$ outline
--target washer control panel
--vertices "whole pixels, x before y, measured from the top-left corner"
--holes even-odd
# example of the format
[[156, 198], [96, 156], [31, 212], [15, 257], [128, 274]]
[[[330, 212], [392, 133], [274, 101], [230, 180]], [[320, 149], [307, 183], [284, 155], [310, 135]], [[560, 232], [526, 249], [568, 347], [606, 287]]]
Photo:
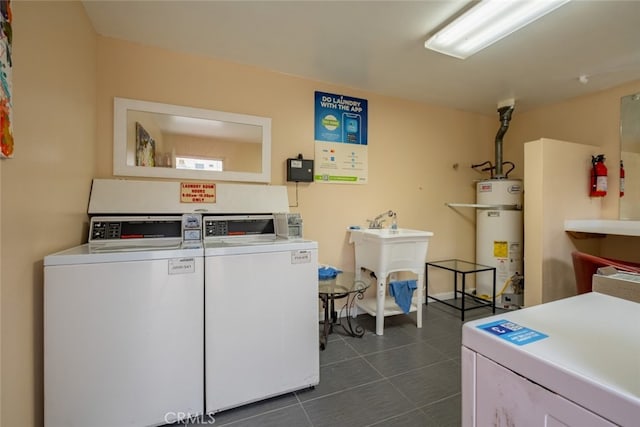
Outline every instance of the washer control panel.
[[204, 238], [217, 238], [243, 236], [271, 236], [275, 237], [275, 221], [273, 215], [232, 215], [228, 216], [205, 216], [203, 220]]
[[103, 242], [129, 240], [178, 238], [186, 242], [200, 242], [202, 238], [202, 214], [185, 214], [170, 216], [126, 216], [92, 217], [90, 223], [89, 242]]
[[122, 226], [121, 222], [115, 221], [96, 221], [98, 222], [92, 223], [91, 240], [100, 240], [121, 239], [121, 234]]

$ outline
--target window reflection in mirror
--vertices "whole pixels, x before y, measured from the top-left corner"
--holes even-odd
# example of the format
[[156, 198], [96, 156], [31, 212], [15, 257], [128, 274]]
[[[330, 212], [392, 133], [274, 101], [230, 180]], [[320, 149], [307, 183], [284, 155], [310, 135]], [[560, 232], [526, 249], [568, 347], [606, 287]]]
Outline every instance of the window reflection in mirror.
[[266, 118], [141, 101], [116, 98], [114, 104], [114, 175], [126, 175], [159, 177], [264, 182], [270, 182], [270, 119]]
[[619, 219], [636, 220], [640, 220], [640, 94], [632, 94], [621, 98], [621, 121], [620, 125], [621, 159], [624, 165], [625, 174], [624, 195], [620, 198], [619, 213]]

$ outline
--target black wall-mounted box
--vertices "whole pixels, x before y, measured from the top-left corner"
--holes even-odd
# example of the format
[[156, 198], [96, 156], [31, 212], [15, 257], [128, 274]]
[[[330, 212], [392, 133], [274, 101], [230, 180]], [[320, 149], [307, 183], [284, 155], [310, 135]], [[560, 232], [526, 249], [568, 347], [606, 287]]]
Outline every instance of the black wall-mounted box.
[[287, 159], [287, 181], [292, 182], [313, 182], [313, 173], [314, 171], [313, 160], [309, 160], [297, 158], [293, 159]]

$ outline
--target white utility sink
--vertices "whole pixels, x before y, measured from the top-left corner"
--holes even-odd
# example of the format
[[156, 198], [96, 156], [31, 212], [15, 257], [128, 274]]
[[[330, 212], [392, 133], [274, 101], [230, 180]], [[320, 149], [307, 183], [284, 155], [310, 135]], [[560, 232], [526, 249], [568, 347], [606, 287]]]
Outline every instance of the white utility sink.
[[408, 270], [424, 269], [429, 238], [433, 236], [433, 232], [408, 229], [387, 229], [351, 229], [350, 243], [355, 244], [356, 272], [363, 267], [378, 273]]
[[361, 273], [361, 268], [365, 268], [375, 273], [378, 280], [375, 301], [365, 299], [357, 302], [359, 307], [370, 314], [376, 316], [376, 334], [383, 335], [384, 323], [384, 316], [403, 313], [398, 309], [394, 309], [394, 305], [386, 301], [386, 285], [388, 275], [393, 272], [406, 271], [414, 273], [418, 276], [418, 284], [411, 311], [417, 311], [417, 327], [422, 327], [422, 319], [421, 315], [424, 283], [424, 272], [429, 238], [433, 236], [433, 232], [401, 228], [397, 229], [387, 229], [350, 229], [350, 241], [355, 247], [355, 271], [358, 278]]
[[429, 237], [434, 236], [432, 232], [417, 230], [400, 228], [396, 229], [386, 228], [381, 229], [350, 229], [352, 236], [350, 241], [354, 242], [358, 239], [370, 238], [399, 240], [400, 239], [405, 239], [424, 240]]

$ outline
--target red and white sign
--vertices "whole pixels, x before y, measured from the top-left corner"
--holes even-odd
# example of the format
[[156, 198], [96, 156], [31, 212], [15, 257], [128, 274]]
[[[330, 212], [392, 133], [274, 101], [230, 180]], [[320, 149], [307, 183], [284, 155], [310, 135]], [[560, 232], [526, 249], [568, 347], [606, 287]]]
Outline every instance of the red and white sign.
[[212, 183], [199, 183], [183, 182], [181, 185], [181, 190], [180, 199], [181, 203], [216, 203], [216, 184]]

